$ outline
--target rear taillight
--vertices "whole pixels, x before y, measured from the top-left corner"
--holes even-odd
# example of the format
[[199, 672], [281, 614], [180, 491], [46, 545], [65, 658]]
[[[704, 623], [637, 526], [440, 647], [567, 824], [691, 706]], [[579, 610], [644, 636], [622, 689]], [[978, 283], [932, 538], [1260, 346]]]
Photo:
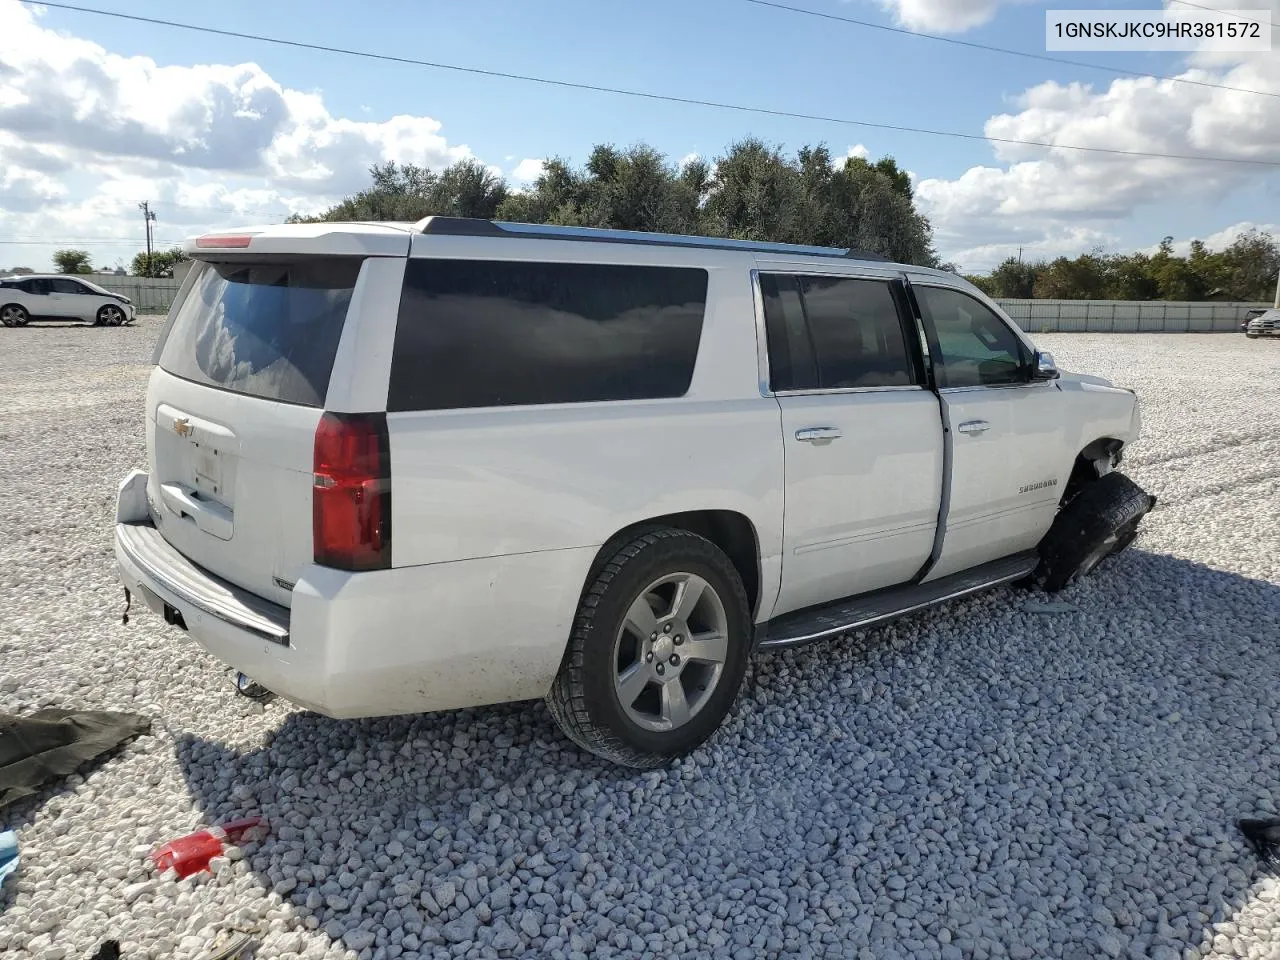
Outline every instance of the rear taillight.
[[391, 564], [391, 479], [387, 427], [385, 414], [350, 414], [324, 413], [316, 430], [314, 448], [313, 500], [313, 530], [314, 560], [316, 564], [353, 571], [389, 568]]

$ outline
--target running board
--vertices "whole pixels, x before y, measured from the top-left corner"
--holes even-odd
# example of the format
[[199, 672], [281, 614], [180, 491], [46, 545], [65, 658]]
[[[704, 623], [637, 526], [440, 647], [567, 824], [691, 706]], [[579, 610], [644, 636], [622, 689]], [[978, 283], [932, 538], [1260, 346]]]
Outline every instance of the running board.
[[1001, 584], [1020, 579], [1032, 573], [1040, 561], [1038, 553], [1033, 550], [1017, 554], [930, 582], [913, 584], [881, 590], [790, 613], [760, 625], [758, 649], [789, 647], [875, 625]]

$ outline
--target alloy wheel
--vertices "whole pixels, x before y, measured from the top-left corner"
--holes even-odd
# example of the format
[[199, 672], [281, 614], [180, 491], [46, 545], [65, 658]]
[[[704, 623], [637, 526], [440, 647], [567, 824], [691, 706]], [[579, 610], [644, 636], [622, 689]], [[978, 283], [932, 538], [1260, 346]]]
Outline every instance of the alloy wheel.
[[659, 578], [642, 591], [631, 604], [614, 643], [614, 689], [627, 717], [642, 728], [653, 731], [671, 731], [684, 725], [706, 705], [721, 678], [728, 653], [728, 619], [723, 601], [708, 581], [692, 573], [675, 573]]

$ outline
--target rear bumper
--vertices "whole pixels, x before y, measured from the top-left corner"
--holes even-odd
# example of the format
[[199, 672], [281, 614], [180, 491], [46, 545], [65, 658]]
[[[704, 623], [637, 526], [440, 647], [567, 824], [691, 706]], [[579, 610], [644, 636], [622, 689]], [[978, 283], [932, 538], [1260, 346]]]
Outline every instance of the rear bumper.
[[188, 635], [209, 653], [283, 697], [309, 709], [338, 718], [424, 712], [544, 697], [559, 667], [586, 572], [596, 552], [592, 548], [470, 560], [353, 574], [311, 564], [303, 569], [292, 592], [290, 609], [279, 606], [204, 571], [173, 548], [150, 522], [145, 496], [146, 473], [135, 472], [120, 484], [114, 547], [121, 581], [154, 611], [179, 613]]
[[148, 522], [118, 523], [116, 531], [116, 552], [118, 563], [134, 582], [142, 597], [156, 612], [163, 612], [163, 604], [154, 603], [148, 593], [184, 610], [194, 610], [239, 631], [276, 644], [289, 646], [290, 610], [256, 596], [212, 575], [193, 564], [170, 546], [154, 525]]

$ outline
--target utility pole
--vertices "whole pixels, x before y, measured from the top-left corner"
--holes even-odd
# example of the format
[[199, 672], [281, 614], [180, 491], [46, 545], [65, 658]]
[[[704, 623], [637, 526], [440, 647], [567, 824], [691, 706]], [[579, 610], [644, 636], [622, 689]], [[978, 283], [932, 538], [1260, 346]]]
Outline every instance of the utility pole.
[[1277, 281], [1276, 298], [1275, 296], [1274, 307], [1276, 309], [1280, 309], [1280, 275], [1278, 275]]
[[1018, 262], [1020, 266], [1022, 263], [1022, 257], [1023, 249], [1020, 245], [1018, 253]]
[[156, 219], [156, 215], [149, 207], [149, 202], [145, 201], [138, 204], [138, 208], [143, 212], [146, 235], [146, 261], [147, 265], [146, 274], [149, 278], [153, 275], [152, 256], [152, 224]]

